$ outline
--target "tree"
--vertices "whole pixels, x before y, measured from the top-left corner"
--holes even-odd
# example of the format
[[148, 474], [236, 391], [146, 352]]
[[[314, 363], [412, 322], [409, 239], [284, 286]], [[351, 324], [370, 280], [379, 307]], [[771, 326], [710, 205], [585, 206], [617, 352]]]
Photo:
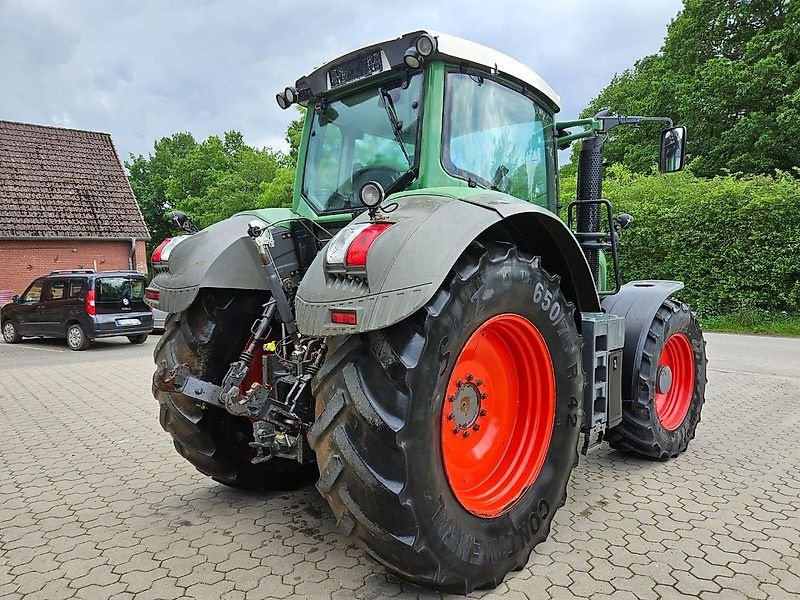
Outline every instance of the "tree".
[[[684, 8], [670, 25], [661, 52], [639, 60], [632, 68], [615, 77], [584, 112], [589, 117], [605, 106], [621, 114], [665, 115], [689, 127], [688, 148], [691, 170], [700, 176], [713, 176], [727, 172], [772, 173], [777, 169], [791, 172], [800, 150], [800, 4], [797, 0], [684, 0]], [[606, 157], [610, 163], [622, 163], [637, 172], [649, 172], [655, 163], [658, 126], [649, 126], [650, 131], [636, 132], [623, 126], [614, 131], [607, 146]]]
[[147, 157], [131, 155], [130, 160], [125, 162], [128, 173], [129, 181], [151, 234], [150, 250], [171, 233], [171, 227], [163, 216], [174, 207], [167, 193], [167, 185], [173, 174], [176, 162], [186, 157], [196, 147], [196, 141], [190, 133], [176, 133], [171, 136], [163, 138], [154, 144], [154, 153]]
[[213, 136], [199, 143], [188, 133], [179, 133], [163, 138], [154, 144], [154, 152], [147, 157], [140, 155], [131, 157], [125, 165], [129, 173], [129, 180], [151, 233], [151, 249], [174, 231], [164, 217], [170, 210], [179, 209], [191, 216], [198, 226], [204, 227], [244, 210], [261, 206], [287, 206], [291, 204], [294, 170], [303, 116], [290, 124], [286, 139], [292, 149], [289, 156], [269, 148], [254, 148], [246, 145], [242, 133], [234, 131], [226, 132], [223, 137]]

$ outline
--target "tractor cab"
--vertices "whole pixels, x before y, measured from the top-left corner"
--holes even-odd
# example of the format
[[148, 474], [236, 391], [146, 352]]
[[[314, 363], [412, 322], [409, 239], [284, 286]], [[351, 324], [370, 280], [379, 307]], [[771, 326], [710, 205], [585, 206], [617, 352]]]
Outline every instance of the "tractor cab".
[[554, 120], [560, 98], [535, 72], [510, 57], [484, 46], [445, 34], [417, 31], [396, 39], [357, 50], [320, 67], [277, 95], [278, 104], [285, 109], [296, 103], [308, 109], [301, 146], [292, 210], [318, 220], [342, 220], [365, 208], [358, 193], [367, 182], [378, 183], [386, 196], [405, 190], [464, 187], [498, 191], [554, 211], [557, 203], [555, 179], [557, 173]]

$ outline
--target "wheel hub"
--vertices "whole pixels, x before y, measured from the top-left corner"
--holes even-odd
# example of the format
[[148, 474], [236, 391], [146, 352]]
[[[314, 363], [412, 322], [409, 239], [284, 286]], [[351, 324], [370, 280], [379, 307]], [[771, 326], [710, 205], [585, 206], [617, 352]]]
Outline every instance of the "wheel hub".
[[480, 417], [486, 416], [487, 412], [480, 404], [487, 398], [487, 394], [479, 389], [485, 385], [482, 380], [475, 378], [473, 374], [468, 374], [465, 380], [456, 380], [456, 393], [449, 396], [448, 401], [452, 404], [448, 419], [453, 421], [454, 425], [452, 432], [456, 435], [467, 433], [467, 430], [472, 429], [477, 431], [480, 427], [478, 421]]
[[657, 392], [660, 394], [667, 394], [671, 388], [672, 382], [672, 371], [669, 366], [663, 365], [664, 366], [659, 366], [657, 376]]

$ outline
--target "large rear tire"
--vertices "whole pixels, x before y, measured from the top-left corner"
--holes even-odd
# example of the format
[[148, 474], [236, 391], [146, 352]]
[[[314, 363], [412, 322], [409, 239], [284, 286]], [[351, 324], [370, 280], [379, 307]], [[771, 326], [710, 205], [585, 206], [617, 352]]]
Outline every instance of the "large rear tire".
[[[278, 458], [255, 465], [250, 462], [256, 451], [248, 444], [253, 441], [251, 424], [247, 419], [233, 416], [221, 409], [202, 406], [186, 395], [161, 391], [153, 384], [153, 393], [160, 405], [160, 421], [162, 428], [172, 436], [175, 449], [198, 470], [218, 482], [235, 488], [254, 489], [262, 488], [285, 489], [293, 488], [307, 480], [316, 471], [313, 465], [302, 467], [298, 462]], [[260, 292], [206, 289], [201, 291], [194, 303], [184, 312], [167, 317], [164, 333], [154, 351], [155, 363], [171, 369], [180, 363], [187, 363], [194, 377], [219, 385], [231, 362], [235, 360], [247, 341], [251, 326], [266, 299]]]
[[649, 328], [643, 351], [640, 370], [635, 374], [634, 389], [623, 399], [622, 422], [608, 433], [608, 440], [612, 448], [623, 450], [649, 459], [666, 460], [676, 457], [687, 449], [689, 443], [695, 436], [695, 432], [701, 417], [706, 381], [706, 360], [704, 335], [696, 317], [684, 303], [668, 298], [659, 308]]
[[460, 259], [450, 277], [422, 311], [385, 330], [333, 340], [329, 357], [314, 382], [317, 418], [307, 437], [317, 455], [321, 475], [317, 487], [329, 503], [341, 528], [391, 571], [418, 584], [457, 593], [498, 585], [509, 571], [523, 569], [534, 546], [546, 538], [556, 510], [565, 503], [567, 479], [577, 461], [579, 406], [582, 391], [581, 342], [574, 318], [574, 308], [559, 291], [559, 279], [544, 272], [538, 258], [521, 255], [513, 245], [471, 246]]

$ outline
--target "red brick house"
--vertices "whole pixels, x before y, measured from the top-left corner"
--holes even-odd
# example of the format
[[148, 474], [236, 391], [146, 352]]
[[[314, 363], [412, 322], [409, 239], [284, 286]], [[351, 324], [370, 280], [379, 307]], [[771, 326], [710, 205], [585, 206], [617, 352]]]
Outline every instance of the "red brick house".
[[98, 270], [127, 269], [148, 270], [144, 244], [150, 235], [109, 134], [19, 123], [0, 120], [0, 292], [0, 303], [9, 295], [21, 293], [34, 278], [58, 269], [91, 268]]

